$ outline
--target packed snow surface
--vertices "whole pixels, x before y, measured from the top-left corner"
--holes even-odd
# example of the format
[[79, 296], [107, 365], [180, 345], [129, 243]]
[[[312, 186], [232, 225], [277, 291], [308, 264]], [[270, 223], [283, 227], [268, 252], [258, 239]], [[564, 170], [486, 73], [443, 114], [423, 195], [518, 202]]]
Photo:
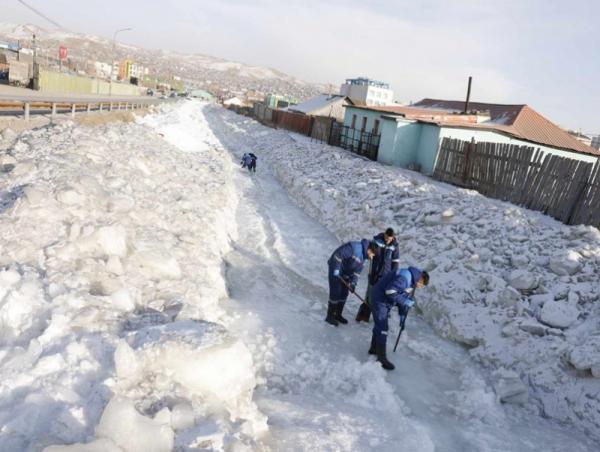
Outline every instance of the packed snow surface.
[[[266, 429], [266, 419], [251, 399], [256, 382], [251, 355], [247, 347], [221, 324], [225, 313], [219, 301], [228, 296], [222, 270], [222, 258], [237, 230], [232, 212], [237, 202], [231, 176], [232, 162], [205, 125], [200, 110], [189, 106], [145, 119], [148, 125], [119, 123], [91, 128], [65, 123], [16, 135], [7, 130], [2, 143], [14, 161], [1, 176], [0, 230], [0, 450], [42, 450], [44, 446], [79, 443], [88, 445], [66, 450], [166, 451], [191, 447], [227, 447], [238, 443], [253, 446]], [[154, 121], [162, 126], [160, 134], [154, 129]]]
[[[600, 348], [597, 310], [600, 239], [597, 229], [565, 227], [535, 213], [436, 183], [417, 174], [376, 164], [282, 131], [268, 129], [247, 118], [193, 101], [182, 101], [129, 124], [83, 127], [67, 122], [19, 134], [5, 131], [0, 142], [0, 388], [0, 450], [90, 451], [284, 450], [481, 451], [597, 451]], [[336, 329], [323, 322], [327, 297], [326, 260], [341, 240], [372, 236], [388, 225], [399, 230], [404, 263], [422, 264], [432, 271], [432, 285], [418, 296], [419, 312], [411, 315], [397, 353], [388, 352], [397, 369], [386, 373], [367, 353], [371, 325], [353, 323]], [[249, 150], [259, 156], [257, 173], [251, 175], [237, 165], [241, 155]], [[347, 317], [354, 317], [357, 303], [347, 303]], [[396, 334], [397, 318], [392, 316], [392, 337]]]

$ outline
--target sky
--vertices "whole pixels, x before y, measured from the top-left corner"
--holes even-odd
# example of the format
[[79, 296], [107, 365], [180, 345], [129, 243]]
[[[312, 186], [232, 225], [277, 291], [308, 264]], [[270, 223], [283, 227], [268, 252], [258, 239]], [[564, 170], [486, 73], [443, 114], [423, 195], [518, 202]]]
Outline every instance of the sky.
[[[251, 64], [270, 67], [310, 82], [341, 84], [345, 78], [365, 76], [391, 83], [396, 100], [406, 103], [424, 98], [461, 99], [465, 97], [468, 76], [473, 76], [472, 101], [527, 104], [560, 125], [585, 132], [600, 133], [600, 1], [592, 0], [417, 0], [180, 0], [176, 1], [132, 0], [25, 0], [70, 31], [111, 37], [116, 29], [130, 26], [133, 30], [119, 34], [120, 42], [146, 47], [206, 54]], [[16, 0], [0, 0], [0, 22], [31, 23], [49, 28], [54, 28]]]

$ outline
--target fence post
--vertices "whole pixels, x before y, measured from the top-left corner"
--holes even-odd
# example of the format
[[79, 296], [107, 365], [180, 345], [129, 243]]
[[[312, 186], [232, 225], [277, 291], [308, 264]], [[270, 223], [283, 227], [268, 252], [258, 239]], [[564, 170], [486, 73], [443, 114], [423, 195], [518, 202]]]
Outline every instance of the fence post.
[[24, 119], [27, 121], [29, 121], [30, 117], [30, 103], [28, 102], [26, 102], [24, 106]]
[[103, 104], [101, 101], [99, 104], [99, 112], [102, 112], [103, 110]]
[[57, 112], [57, 106], [56, 102], [53, 102], [51, 108], [51, 118], [55, 119]]
[[91, 111], [91, 105], [89, 102], [87, 105], [87, 113], [89, 114]]
[[466, 184], [466, 182], [470, 172], [470, 166], [471, 154], [476, 147], [476, 142], [473, 136], [470, 142], [466, 147], [465, 152], [465, 159], [462, 177], [462, 181], [463, 185], [470, 187], [470, 184]]
[[113, 111], [113, 102], [110, 102], [109, 105], [109, 111]]
[[71, 113], [71, 117], [73, 118], [75, 117], [76, 109], [76, 104], [74, 103], [72, 104]]
[[[572, 204], [569, 209], [569, 212], [565, 219], [564, 224], [572, 224], [575, 219], [575, 213], [579, 205], [583, 200], [583, 196], [588, 186], [589, 179], [580, 183], [580, 187], [574, 200]], [[593, 173], [592, 173], [587, 177], [591, 177]]]

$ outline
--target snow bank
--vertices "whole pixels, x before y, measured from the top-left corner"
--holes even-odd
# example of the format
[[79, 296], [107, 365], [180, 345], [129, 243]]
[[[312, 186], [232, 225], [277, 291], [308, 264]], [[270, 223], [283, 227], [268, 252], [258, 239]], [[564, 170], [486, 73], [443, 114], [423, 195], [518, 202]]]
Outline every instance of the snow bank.
[[469, 348], [471, 356], [490, 370], [490, 381], [501, 401], [531, 404], [542, 414], [570, 423], [600, 439], [600, 385], [597, 348], [588, 337], [600, 334], [600, 231], [584, 226], [568, 227], [538, 213], [484, 197], [474, 192], [441, 184], [416, 173], [371, 162], [339, 149], [311, 142], [307, 138], [264, 127], [252, 120], [216, 107], [207, 107], [206, 112], [218, 137], [232, 149], [250, 149], [273, 166], [278, 178], [299, 205], [343, 240], [369, 237], [389, 226], [398, 231], [402, 264], [412, 263], [423, 266], [431, 272], [432, 280], [429, 288], [418, 295], [418, 306], [423, 316], [440, 334]]
[[225, 447], [234, 442], [252, 446], [266, 428], [266, 420], [253, 403], [254, 373], [249, 351], [216, 323], [227, 323], [218, 301], [228, 296], [221, 269], [223, 254], [228, 251], [230, 237], [236, 235], [234, 213], [237, 197], [230, 175], [233, 167], [230, 158], [205, 125], [196, 101], [169, 106], [135, 124], [116, 123], [93, 127], [78, 126], [69, 122], [16, 134], [3, 133], [1, 142], [0, 207], [0, 412], [1, 450], [85, 450], [164, 451], [201, 444]]

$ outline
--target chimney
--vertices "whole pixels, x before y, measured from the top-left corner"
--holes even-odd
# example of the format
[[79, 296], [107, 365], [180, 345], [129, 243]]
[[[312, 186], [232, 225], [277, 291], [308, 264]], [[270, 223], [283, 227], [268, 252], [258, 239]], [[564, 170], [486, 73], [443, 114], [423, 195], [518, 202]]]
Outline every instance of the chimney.
[[466, 99], [464, 109], [464, 114], [467, 114], [468, 112], [470, 97], [471, 90], [472, 76], [469, 76], [468, 82], [468, 86]]

